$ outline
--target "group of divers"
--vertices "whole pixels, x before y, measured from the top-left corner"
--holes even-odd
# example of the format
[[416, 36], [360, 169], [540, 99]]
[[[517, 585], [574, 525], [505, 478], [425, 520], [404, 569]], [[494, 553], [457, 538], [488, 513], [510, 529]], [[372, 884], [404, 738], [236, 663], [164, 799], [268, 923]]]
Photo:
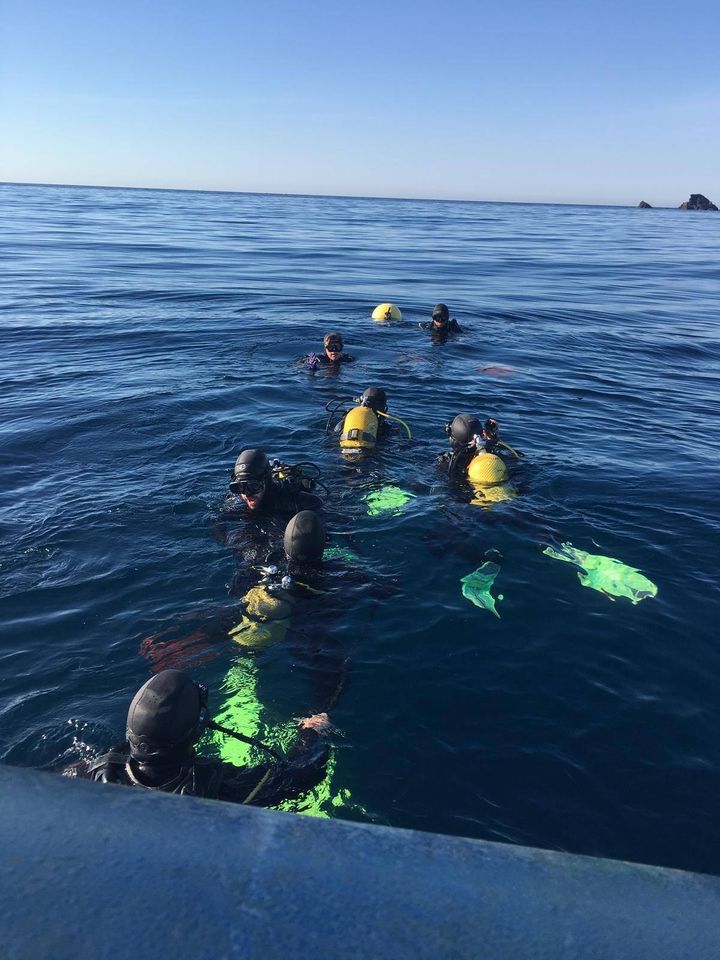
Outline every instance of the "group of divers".
[[[263, 449], [242, 449], [234, 465], [223, 517], [240, 521], [250, 535], [242, 555], [253, 582], [222, 622], [221, 632], [241, 649], [232, 681], [243, 707], [235, 710], [232, 698], [212, 717], [207, 687], [153, 654], [158, 671], [137, 691], [128, 710], [125, 741], [98, 757], [83, 757], [61, 771], [67, 776], [260, 806], [324, 813], [320, 805], [304, 803], [308, 796], [320, 796], [334, 764], [329, 742], [335, 729], [329, 717], [346, 685], [349, 655], [337, 642], [295, 645], [295, 666], [313, 675], [313, 691], [305, 698], [308, 714], [278, 733], [272, 746], [258, 737], [260, 706], [254, 701], [260, 654], [286, 643], [295, 607], [316, 604], [327, 619], [329, 590], [323, 574], [335, 559], [349, 555], [340, 548], [329, 548], [323, 508], [325, 489], [313, 464], [288, 464], [269, 459]], [[519, 495], [513, 476], [523, 455], [501, 439], [497, 420], [461, 412], [445, 425], [450, 449], [437, 457], [437, 465], [450, 483], [476, 505], [489, 506]], [[330, 400], [328, 430], [335, 433], [342, 457], [351, 464], [366, 458], [398, 424], [412, 438], [410, 426], [389, 412], [385, 390], [370, 385], [352, 402]], [[623, 596], [635, 603], [657, 594], [656, 586], [635, 569], [609, 557], [589, 554], [565, 543], [544, 553], [578, 566], [580, 582], [613, 598]], [[502, 558], [490, 550], [477, 570], [462, 579], [462, 596], [499, 617], [491, 591]], [[300, 361], [311, 372], [352, 362], [339, 332], [326, 334], [321, 354], [310, 353]], [[401, 508], [412, 495], [393, 485], [367, 496], [370, 514]], [[461, 329], [444, 304], [437, 304], [429, 322], [419, 324], [441, 342]], [[401, 320], [398, 306], [384, 302], [371, 315], [377, 321]], [[201, 740], [214, 735], [221, 757], [203, 756], [196, 751]]]

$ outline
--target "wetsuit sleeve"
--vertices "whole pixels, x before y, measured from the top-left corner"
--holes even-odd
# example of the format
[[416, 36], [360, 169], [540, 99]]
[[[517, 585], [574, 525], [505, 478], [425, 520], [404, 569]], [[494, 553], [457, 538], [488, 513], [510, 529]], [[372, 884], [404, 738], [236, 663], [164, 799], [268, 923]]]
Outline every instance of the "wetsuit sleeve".
[[114, 746], [106, 753], [94, 758], [81, 758], [59, 771], [62, 776], [85, 779], [100, 780], [107, 782], [118, 782], [117, 770], [123, 767], [127, 758], [127, 743], [121, 743]]
[[453, 332], [462, 332], [462, 329], [456, 320], [453, 318], [450, 322], [449, 326], [449, 330]]
[[341, 362], [347, 363], [352, 362], [356, 359], [352, 356], [348, 354], [343, 354], [340, 359], [341, 359]]

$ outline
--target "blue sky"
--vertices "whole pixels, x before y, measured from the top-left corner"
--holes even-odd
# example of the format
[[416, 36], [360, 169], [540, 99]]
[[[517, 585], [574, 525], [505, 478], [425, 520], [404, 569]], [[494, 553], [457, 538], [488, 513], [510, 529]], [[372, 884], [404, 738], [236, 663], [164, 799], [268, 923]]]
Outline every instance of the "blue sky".
[[2, 0], [0, 7], [0, 180], [303, 193], [632, 204], [676, 205], [698, 190], [720, 203], [720, 3], [686, 2], [479, 0], [333, 2], [145, 0], [141, 2]]

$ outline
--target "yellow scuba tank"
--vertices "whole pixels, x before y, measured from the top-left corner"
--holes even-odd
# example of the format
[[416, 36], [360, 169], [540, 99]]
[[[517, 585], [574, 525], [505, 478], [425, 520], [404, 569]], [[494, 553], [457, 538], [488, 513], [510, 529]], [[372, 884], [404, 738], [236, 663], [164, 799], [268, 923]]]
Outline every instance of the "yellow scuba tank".
[[491, 453], [482, 453], [475, 456], [468, 466], [467, 475], [469, 481], [473, 484], [485, 485], [490, 484], [502, 483], [508, 480], [509, 476], [506, 465], [500, 457]]
[[229, 638], [244, 647], [259, 648], [284, 641], [289, 628], [293, 605], [290, 592], [282, 589], [270, 591], [263, 585], [258, 585], [251, 588], [244, 596], [245, 611], [239, 624], [229, 631]]
[[488, 506], [492, 503], [499, 502], [516, 497], [517, 492], [509, 477], [509, 473], [505, 464], [499, 456], [491, 453], [482, 453], [475, 456], [468, 466], [467, 477], [473, 488], [474, 494], [473, 505]]
[[343, 424], [340, 440], [340, 445], [345, 451], [360, 450], [368, 450], [373, 449], [376, 443], [379, 423], [378, 416], [372, 408], [361, 405], [353, 408], [346, 414]]

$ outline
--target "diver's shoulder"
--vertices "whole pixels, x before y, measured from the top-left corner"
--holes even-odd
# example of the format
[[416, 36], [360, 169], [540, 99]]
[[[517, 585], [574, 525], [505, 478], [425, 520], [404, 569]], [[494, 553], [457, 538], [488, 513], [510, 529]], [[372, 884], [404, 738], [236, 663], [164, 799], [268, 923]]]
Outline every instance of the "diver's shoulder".
[[83, 757], [60, 770], [60, 774], [66, 777], [95, 780], [107, 778], [108, 771], [112, 768], [123, 768], [129, 757], [129, 749], [127, 741], [113, 746], [105, 752], [95, 757]]

